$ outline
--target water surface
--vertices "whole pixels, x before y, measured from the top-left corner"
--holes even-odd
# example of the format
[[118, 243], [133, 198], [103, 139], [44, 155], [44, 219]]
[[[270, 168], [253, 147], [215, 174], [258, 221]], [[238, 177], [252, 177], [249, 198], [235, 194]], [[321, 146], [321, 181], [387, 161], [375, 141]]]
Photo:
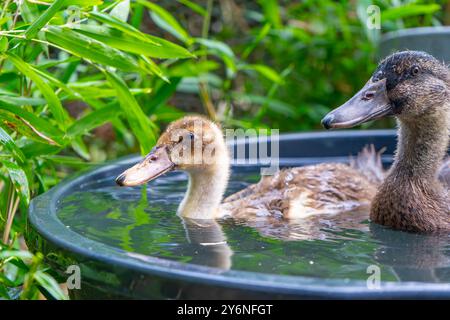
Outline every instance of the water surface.
[[[254, 223], [250, 226], [246, 222], [229, 219], [218, 221], [183, 221], [174, 213], [186, 190], [187, 178], [184, 173], [172, 173], [150, 183], [147, 187], [121, 188], [114, 185], [113, 177], [80, 185], [79, 189], [63, 198], [58, 204], [58, 216], [68, 228], [88, 238], [131, 253], [152, 256], [190, 263], [229, 269], [267, 273], [341, 279], [368, 279], [367, 268], [373, 264], [381, 269], [381, 279], [387, 281], [450, 282], [450, 242], [448, 236], [419, 235], [390, 230], [368, 222], [368, 212], [359, 212], [345, 219], [321, 216], [315, 220], [294, 224], [280, 221], [276, 226], [269, 227], [263, 224]], [[243, 170], [233, 174], [227, 193], [231, 194], [258, 180], [260, 171]]]

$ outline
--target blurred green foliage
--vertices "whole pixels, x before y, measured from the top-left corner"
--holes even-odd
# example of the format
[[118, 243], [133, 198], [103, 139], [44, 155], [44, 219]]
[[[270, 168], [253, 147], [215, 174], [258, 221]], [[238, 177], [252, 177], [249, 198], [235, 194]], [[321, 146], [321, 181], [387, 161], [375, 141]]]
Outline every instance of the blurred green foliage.
[[132, 152], [146, 153], [153, 145], [164, 125], [188, 112], [203, 113], [229, 127], [279, 128], [283, 131], [318, 129], [321, 118], [327, 111], [347, 99], [367, 80], [378, 58], [376, 51], [380, 33], [410, 27], [449, 23], [450, 10], [446, 1], [411, 1], [393, 0], [373, 1], [382, 9], [381, 30], [367, 30], [367, 7], [373, 3], [367, 0], [341, 1], [287, 1], [265, 0], [253, 2], [237, 0], [176, 1], [120, 0], [3, 0], [0, 6], [0, 227], [2, 238], [0, 249], [0, 298], [37, 298], [41, 291], [46, 297], [61, 298], [65, 297], [42, 263], [42, 255], [28, 252], [22, 240], [29, 200], [59, 182], [69, 173], [86, 166]]

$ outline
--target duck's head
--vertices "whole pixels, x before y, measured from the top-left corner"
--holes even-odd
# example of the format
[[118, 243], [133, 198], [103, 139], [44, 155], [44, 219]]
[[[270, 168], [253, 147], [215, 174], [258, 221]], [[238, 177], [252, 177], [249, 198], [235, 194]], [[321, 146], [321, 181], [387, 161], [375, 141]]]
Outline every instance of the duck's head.
[[388, 116], [396, 116], [401, 119], [415, 119], [427, 114], [434, 114], [441, 109], [450, 96], [449, 84], [450, 80], [449, 70], [444, 64], [425, 52], [413, 51], [396, 52], [381, 61], [374, 73], [364, 87], [343, 105], [327, 114], [321, 121], [326, 129], [335, 128], [349, 128], [373, 120], [379, 119]]
[[215, 123], [205, 118], [198, 116], [188, 116], [171, 123], [160, 137], [155, 146], [151, 151], [142, 161], [125, 171], [116, 178], [116, 183], [121, 186], [134, 186], [142, 184], [152, 180], [172, 170], [181, 170], [191, 172], [202, 172], [219, 169], [224, 166], [224, 170], [228, 170], [228, 154], [226, 145], [221, 131]]

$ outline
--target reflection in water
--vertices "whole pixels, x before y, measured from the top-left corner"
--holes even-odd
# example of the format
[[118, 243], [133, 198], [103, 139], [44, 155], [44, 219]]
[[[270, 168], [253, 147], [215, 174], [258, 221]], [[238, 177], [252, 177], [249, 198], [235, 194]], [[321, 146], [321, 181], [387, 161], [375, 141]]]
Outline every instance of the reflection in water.
[[220, 224], [214, 220], [199, 220], [179, 218], [183, 220], [183, 225], [186, 232], [186, 240], [193, 246], [198, 247], [198, 253], [191, 262], [196, 264], [216, 267], [227, 270], [231, 268], [231, 258], [233, 254], [232, 249], [228, 246], [227, 239]]
[[414, 234], [388, 229], [375, 224], [371, 224], [370, 231], [374, 238], [380, 241], [381, 245], [375, 252], [375, 256], [378, 262], [392, 267], [399, 280], [404, 281], [449, 282], [450, 276], [449, 234], [431, 235]]
[[[180, 219], [175, 213], [186, 189], [186, 175], [181, 173], [173, 173], [150, 183], [149, 188], [118, 188], [111, 178], [82, 185], [73, 193], [66, 196], [58, 205], [58, 214], [63, 223], [72, 230], [94, 240], [125, 251], [130, 255], [143, 260], [150, 256], [214, 267], [226, 270], [231, 269], [290, 275], [298, 275], [323, 278], [358, 279], [366, 280], [368, 265], [378, 265], [381, 270], [381, 279], [387, 281], [421, 281], [450, 282], [450, 249], [448, 236], [426, 236], [394, 231], [367, 222], [368, 212], [364, 210], [345, 216], [328, 217], [324, 215], [292, 223], [281, 220], [269, 225], [264, 221], [236, 221], [229, 219], [218, 221], [204, 221]], [[259, 179], [259, 171], [234, 173], [227, 191], [232, 194]]]

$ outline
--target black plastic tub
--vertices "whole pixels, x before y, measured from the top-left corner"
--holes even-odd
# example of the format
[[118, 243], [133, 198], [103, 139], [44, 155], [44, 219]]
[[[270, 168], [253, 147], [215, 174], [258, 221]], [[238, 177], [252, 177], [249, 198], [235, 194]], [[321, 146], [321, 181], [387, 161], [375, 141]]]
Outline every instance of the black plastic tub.
[[[375, 289], [368, 287], [366, 281], [360, 280], [318, 278], [305, 276], [295, 276], [245, 271], [229, 270], [175, 261], [149, 256], [129, 255], [125, 250], [96, 241], [83, 236], [61, 222], [57, 215], [58, 203], [75, 189], [80, 189], [91, 181], [106, 181], [105, 183], [114, 184], [114, 177], [126, 167], [137, 161], [137, 157], [131, 157], [98, 167], [65, 181], [32, 201], [29, 212], [29, 220], [26, 237], [27, 243], [31, 250], [43, 252], [46, 260], [56, 271], [63, 281], [69, 275], [65, 273], [68, 266], [75, 265], [81, 269], [81, 289], [69, 290], [72, 299], [105, 299], [112, 298], [155, 299], [247, 299], [273, 298], [278, 299], [301, 298], [387, 299], [396, 298], [450, 298], [450, 284], [426, 279], [422, 281], [383, 281], [380, 287]], [[349, 155], [355, 155], [365, 144], [374, 144], [377, 149], [387, 147], [382, 160], [387, 164], [390, 163], [395, 146], [395, 132], [390, 130], [374, 131], [341, 131], [282, 135], [280, 141], [280, 165], [285, 166], [294, 166], [327, 161], [347, 161]], [[402, 251], [394, 250], [393, 254], [401, 260]], [[401, 233], [394, 233], [395, 241], [401, 242]], [[384, 228], [377, 226], [370, 226], [383, 233]], [[234, 166], [233, 171], [246, 170], [239, 166]]]

